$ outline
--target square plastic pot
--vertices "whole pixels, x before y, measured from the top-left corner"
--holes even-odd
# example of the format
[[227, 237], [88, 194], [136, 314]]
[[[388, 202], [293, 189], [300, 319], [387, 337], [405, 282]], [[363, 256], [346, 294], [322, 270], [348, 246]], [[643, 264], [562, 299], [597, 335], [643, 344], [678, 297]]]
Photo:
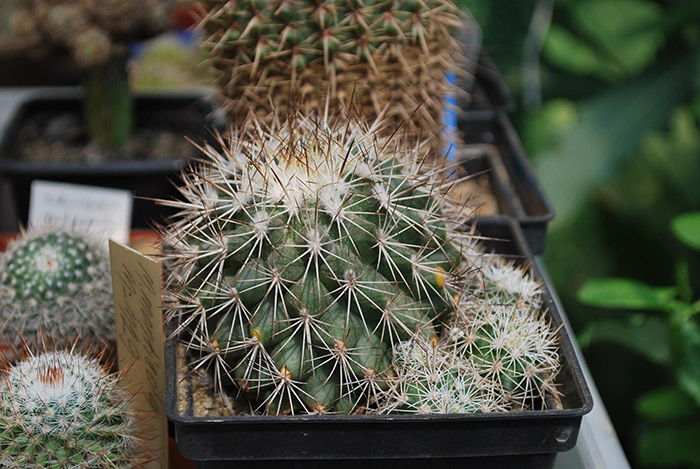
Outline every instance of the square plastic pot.
[[[498, 185], [496, 189], [501, 211], [500, 215], [504, 215], [514, 218], [519, 224], [532, 252], [536, 255], [541, 255], [545, 248], [548, 224], [554, 217], [555, 213], [552, 205], [530, 164], [518, 136], [506, 114], [498, 111], [470, 112], [459, 121], [459, 133], [467, 148], [478, 149], [487, 154], [492, 167], [493, 179]], [[492, 217], [486, 216], [481, 218], [488, 220]]]
[[[162, 221], [162, 217], [172, 212], [144, 198], [172, 198], [178, 195], [172, 183], [186, 163], [188, 158], [150, 160], [146, 159], [117, 161], [106, 161], [97, 163], [73, 162], [26, 161], [18, 158], [17, 137], [19, 129], [35, 116], [48, 116], [64, 112], [73, 112], [82, 117], [82, 111], [79, 88], [60, 88], [56, 89], [38, 89], [31, 92], [15, 107], [0, 135], [0, 175], [9, 185], [14, 204], [14, 208], [21, 223], [27, 224], [31, 183], [36, 179], [130, 190], [135, 195], [133, 210], [133, 228], [144, 228], [150, 226], [151, 220]], [[211, 118], [213, 107], [205, 98], [210, 94], [205, 91], [185, 91], [176, 93], [140, 94], [134, 97], [135, 128], [154, 126], [159, 129], [164, 128], [182, 136], [182, 145], [189, 149], [186, 153], [191, 157], [196, 157], [200, 152], [184, 138], [188, 137], [199, 143], [210, 138], [214, 125]]]
[[[177, 345], [171, 340], [166, 345], [167, 386], [165, 399], [166, 413], [173, 427], [180, 450], [185, 457], [197, 461], [200, 468], [263, 467], [358, 467], [362, 466], [431, 468], [458, 464], [462, 467], [552, 467], [558, 453], [572, 449], [576, 443], [582, 417], [592, 409], [592, 399], [569, 338], [562, 326], [562, 318], [547, 286], [544, 293], [544, 307], [550, 317], [553, 327], [559, 331], [562, 368], [557, 380], [558, 389], [563, 395], [561, 409], [498, 413], [435, 415], [357, 415], [215, 416], [200, 417], [193, 414], [191, 390], [177, 366]], [[490, 238], [487, 248], [529, 265], [533, 276], [544, 282], [517, 224], [509, 218], [495, 218], [478, 224], [479, 233]]]

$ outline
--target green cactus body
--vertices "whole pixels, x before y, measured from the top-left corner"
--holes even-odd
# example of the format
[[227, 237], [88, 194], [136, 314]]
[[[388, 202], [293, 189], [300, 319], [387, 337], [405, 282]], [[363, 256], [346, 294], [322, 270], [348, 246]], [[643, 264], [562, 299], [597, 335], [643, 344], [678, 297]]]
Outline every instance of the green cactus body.
[[396, 123], [403, 122], [413, 135], [425, 137], [439, 134], [443, 124], [442, 117], [445, 96], [458, 92], [447, 83], [446, 73], [459, 71], [460, 48], [452, 34], [461, 24], [461, 11], [449, 0], [435, 0], [424, 2], [409, 0], [356, 1], [352, 0], [273, 2], [250, 0], [210, 0], [203, 3], [207, 13], [200, 22], [206, 36], [205, 44], [210, 51], [225, 109], [240, 123], [252, 112], [259, 119], [269, 121], [274, 111], [285, 116], [288, 103], [293, 102], [302, 110], [311, 111], [322, 107], [326, 101], [358, 109], [361, 115], [371, 120], [382, 114]]
[[39, 331], [44, 330], [66, 337], [74, 337], [80, 334], [83, 338], [109, 341], [114, 339], [114, 322], [112, 308], [111, 279], [105, 250], [83, 235], [64, 231], [51, 232], [45, 229], [22, 234], [0, 257], [0, 317], [3, 327], [2, 334], [11, 341], [17, 342], [19, 336], [29, 339], [36, 337]]
[[134, 434], [135, 415], [130, 406], [130, 396], [120, 389], [117, 376], [103, 368], [97, 359], [65, 351], [54, 351], [32, 356], [8, 368], [6, 375], [0, 383], [0, 466], [31, 468], [95, 468], [102, 467], [127, 468], [136, 466], [139, 461], [138, 449], [139, 441]]
[[173, 247], [167, 258], [172, 264], [168, 287], [170, 291], [171, 318], [178, 318], [188, 326], [202, 354], [202, 360], [217, 365], [215, 375], [234, 382], [258, 401], [262, 409], [269, 412], [326, 412], [355, 411], [369, 404], [395, 377], [391, 353], [394, 341], [437, 335], [439, 319], [450, 315], [453, 305], [449, 272], [466, 258], [456, 249], [452, 259], [444, 254], [445, 232], [457, 243], [465, 236], [451, 231], [440, 208], [449, 203], [438, 187], [425, 183], [439, 176], [414, 172], [417, 149], [401, 150], [376, 136], [376, 131], [351, 123], [336, 127], [300, 117], [291, 126], [238, 136], [222, 155], [208, 148], [211, 161], [189, 175], [182, 189], [188, 201], [180, 205], [183, 217], [164, 234]]

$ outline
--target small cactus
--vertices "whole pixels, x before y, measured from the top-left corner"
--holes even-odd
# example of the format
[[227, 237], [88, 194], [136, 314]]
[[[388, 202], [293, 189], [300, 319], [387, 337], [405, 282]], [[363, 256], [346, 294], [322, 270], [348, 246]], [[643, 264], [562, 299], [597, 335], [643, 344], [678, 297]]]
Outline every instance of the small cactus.
[[106, 251], [98, 242], [76, 232], [64, 231], [51, 231], [46, 228], [23, 233], [0, 256], [0, 329], [6, 338], [17, 345], [17, 338], [22, 336], [32, 340], [42, 329], [67, 337], [81, 336], [104, 342], [112, 341], [115, 335], [111, 286], [111, 279]]
[[12, 366], [5, 364], [5, 376], [0, 379], [0, 466], [30, 468], [129, 468], [137, 466], [142, 459], [139, 455], [140, 440], [134, 435], [135, 414], [130, 405], [131, 396], [120, 388], [118, 376], [105, 369], [98, 359], [70, 351], [58, 350], [32, 355]]

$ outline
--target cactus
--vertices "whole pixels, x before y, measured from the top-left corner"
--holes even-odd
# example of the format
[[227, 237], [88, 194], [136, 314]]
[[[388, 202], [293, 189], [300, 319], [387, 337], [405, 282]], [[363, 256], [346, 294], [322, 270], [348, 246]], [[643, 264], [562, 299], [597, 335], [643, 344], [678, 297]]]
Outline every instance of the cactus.
[[0, 467], [51, 468], [128, 468], [137, 466], [143, 459], [139, 454], [140, 441], [134, 434], [135, 414], [130, 405], [131, 396], [120, 388], [118, 376], [102, 366], [97, 358], [72, 351], [58, 350], [32, 355], [12, 366], [4, 363], [5, 377], [0, 382]]
[[49, 49], [55, 47], [68, 51], [83, 75], [85, 123], [91, 140], [104, 148], [118, 147], [129, 138], [132, 127], [132, 109], [128, 85], [127, 64], [128, 42], [152, 36], [163, 31], [169, 26], [170, 18], [169, 9], [173, 0], [86, 0], [78, 2], [71, 0], [24, 0], [17, 8], [9, 22], [13, 29], [5, 40], [8, 44], [8, 52], [17, 53], [28, 49], [33, 52], [42, 47]]
[[16, 343], [20, 335], [32, 340], [40, 330], [51, 331], [65, 337], [74, 337], [78, 335], [107, 343], [114, 340], [114, 326], [111, 279], [106, 251], [99, 242], [77, 232], [61, 231], [52, 232], [48, 227], [23, 233], [0, 256], [0, 323], [3, 335], [10, 341]]
[[204, 44], [210, 53], [224, 107], [239, 125], [252, 113], [259, 119], [269, 123], [273, 112], [286, 116], [288, 103], [293, 102], [303, 111], [318, 110], [329, 96], [333, 105], [353, 106], [370, 121], [382, 114], [395, 124], [404, 123], [411, 135], [426, 137], [438, 135], [443, 125], [443, 111], [446, 96], [459, 92], [447, 82], [447, 73], [460, 71], [461, 49], [452, 34], [462, 23], [461, 11], [449, 0], [417, 1], [413, 0], [367, 1], [346, 0], [320, 1], [210, 0], [203, 2], [206, 13], [200, 21], [205, 37]]
[[[210, 369], [220, 389], [232, 382], [258, 413], [329, 412], [361, 412], [380, 406], [405, 373], [392, 361], [392, 353], [400, 342], [444, 343], [453, 363], [460, 354], [474, 355], [468, 347], [449, 344], [443, 330], [451, 324], [474, 316], [480, 307], [486, 311], [508, 306], [520, 311], [519, 290], [493, 273], [490, 284], [483, 272], [491, 261], [476, 249], [473, 235], [454, 229], [462, 224], [454, 214], [463, 212], [446, 196], [451, 182], [421, 163], [422, 147], [379, 136], [380, 124], [370, 127], [349, 120], [315, 119], [296, 115], [288, 123], [264, 128], [258, 122], [233, 134], [222, 153], [209, 146], [203, 148], [208, 160], [186, 174], [181, 190], [185, 201], [162, 202], [180, 209], [180, 217], [162, 231], [168, 248], [164, 259], [168, 266], [166, 303], [168, 319], [176, 323], [195, 359], [193, 366]], [[459, 375], [448, 385], [468, 387], [486, 380]], [[533, 294], [532, 304], [536, 304], [538, 291], [523, 272], [524, 291]], [[490, 290], [499, 291], [500, 296], [513, 300], [502, 304], [490, 302]], [[498, 389], [514, 395], [520, 388], [501, 385]], [[480, 408], [500, 408], [500, 400], [491, 405], [486, 401]], [[492, 350], [483, 350], [482, 356], [497, 356]], [[524, 308], [522, 316], [529, 319], [531, 308]], [[523, 398], [532, 396], [529, 388], [522, 390]]]

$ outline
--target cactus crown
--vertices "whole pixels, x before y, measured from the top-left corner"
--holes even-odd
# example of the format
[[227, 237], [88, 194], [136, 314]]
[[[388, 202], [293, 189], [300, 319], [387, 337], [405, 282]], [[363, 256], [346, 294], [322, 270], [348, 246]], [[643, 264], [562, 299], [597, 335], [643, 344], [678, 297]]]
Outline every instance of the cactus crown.
[[114, 322], [112, 308], [111, 279], [105, 249], [87, 235], [66, 231], [52, 231], [47, 227], [23, 233], [0, 257], [0, 316], [4, 327], [3, 334], [15, 343], [21, 335], [27, 338], [35, 337], [41, 329], [49, 330], [68, 337], [79, 335], [101, 341], [111, 341], [114, 336]]
[[97, 359], [67, 351], [49, 351], [26, 359], [7, 369], [6, 376], [0, 382], [0, 465], [7, 467], [43, 468], [106, 467], [122, 468], [133, 467], [138, 463], [138, 439], [134, 434], [135, 413], [130, 409], [129, 396], [118, 386], [118, 376], [106, 371]]

